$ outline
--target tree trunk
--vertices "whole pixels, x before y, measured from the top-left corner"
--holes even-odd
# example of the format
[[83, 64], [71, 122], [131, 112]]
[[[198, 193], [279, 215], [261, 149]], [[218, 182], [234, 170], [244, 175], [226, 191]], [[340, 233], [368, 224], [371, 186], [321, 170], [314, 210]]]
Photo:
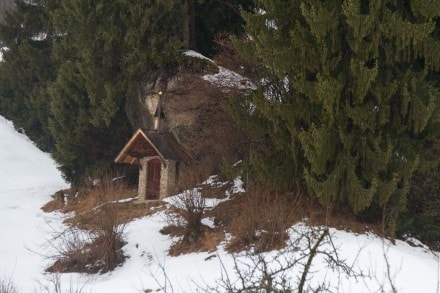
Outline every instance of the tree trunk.
[[185, 45], [186, 49], [196, 50], [197, 49], [195, 36], [195, 0], [185, 0], [186, 18], [185, 16], [184, 25], [184, 37]]

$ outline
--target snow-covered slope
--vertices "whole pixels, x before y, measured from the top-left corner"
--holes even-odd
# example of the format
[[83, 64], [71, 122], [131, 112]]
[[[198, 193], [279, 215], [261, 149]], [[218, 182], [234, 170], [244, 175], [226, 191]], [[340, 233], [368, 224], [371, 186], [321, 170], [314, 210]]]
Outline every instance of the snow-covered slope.
[[1, 164], [0, 169], [0, 193], [5, 193], [12, 190], [22, 190], [28, 188], [41, 188], [55, 185], [57, 188], [61, 185], [65, 185], [65, 183], [61, 178], [61, 174], [56, 168], [55, 164], [48, 154], [44, 153], [37, 149], [33, 143], [23, 134], [17, 133], [13, 127], [12, 123], [0, 116], [0, 160]]
[[43, 258], [35, 253], [44, 237], [41, 233], [47, 228], [46, 218], [40, 207], [50, 200], [50, 195], [66, 185], [54, 162], [49, 155], [38, 150], [25, 135], [17, 133], [14, 129], [12, 123], [0, 116], [0, 254], [0, 277], [13, 278], [21, 292], [33, 292], [36, 285], [35, 280], [40, 279], [44, 263]]
[[[39, 292], [39, 283], [47, 284], [51, 276], [44, 273], [44, 267], [49, 263], [44, 257], [44, 251], [40, 246], [48, 237], [49, 226], [58, 228], [62, 226], [62, 216], [58, 214], [44, 214], [40, 209], [54, 191], [66, 186], [49, 155], [42, 153], [23, 135], [16, 132], [11, 123], [0, 117], [0, 278], [12, 278], [20, 291], [24, 293]], [[215, 286], [225, 269], [231, 279], [235, 279], [233, 270], [234, 262], [232, 257], [224, 251], [221, 243], [216, 253], [194, 253], [176, 257], [169, 257], [166, 252], [173, 240], [159, 233], [160, 229], [166, 225], [166, 215], [162, 212], [129, 223], [126, 229], [126, 245], [123, 252], [129, 257], [122, 266], [107, 274], [92, 276], [86, 276], [78, 274], [65, 274], [61, 277], [62, 287], [66, 289], [85, 286], [82, 292], [105, 293], [121, 292], [128, 293], [142, 292], [146, 289], [156, 290], [162, 287], [162, 292], [200, 292], [208, 286]], [[329, 271], [319, 258], [315, 260], [311, 273], [314, 279], [311, 284], [316, 285], [325, 279], [337, 288], [336, 292], [391, 292], [386, 272], [385, 254], [390, 264], [390, 275], [394, 284], [399, 292], [439, 292], [439, 257], [422, 247], [412, 247], [406, 243], [398, 241], [396, 245], [392, 245], [373, 235], [358, 235], [332, 229], [333, 239], [340, 252], [340, 257], [350, 264], [357, 258], [354, 268], [369, 276], [357, 280]], [[266, 255], [267, 260], [276, 255], [276, 251]], [[296, 278], [297, 271], [293, 269], [289, 276]], [[290, 233], [293, 240], [296, 236], [293, 228]], [[299, 223], [295, 229], [305, 229]]]

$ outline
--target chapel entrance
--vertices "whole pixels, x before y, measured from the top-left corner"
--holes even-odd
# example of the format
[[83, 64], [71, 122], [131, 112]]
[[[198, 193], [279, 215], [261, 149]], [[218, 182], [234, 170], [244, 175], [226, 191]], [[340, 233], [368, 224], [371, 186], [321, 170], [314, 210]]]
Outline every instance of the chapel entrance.
[[160, 159], [153, 159], [148, 162], [147, 181], [147, 192], [146, 199], [158, 199], [160, 194], [160, 190], [161, 168], [161, 163]]

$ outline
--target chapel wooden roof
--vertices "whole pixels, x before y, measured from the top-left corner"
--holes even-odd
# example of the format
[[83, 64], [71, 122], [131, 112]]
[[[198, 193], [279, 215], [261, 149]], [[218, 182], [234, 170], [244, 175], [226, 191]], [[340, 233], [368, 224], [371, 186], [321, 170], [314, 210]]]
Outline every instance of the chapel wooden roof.
[[172, 133], [166, 132], [160, 132], [142, 129], [138, 129], [118, 155], [115, 160], [116, 163], [125, 163], [132, 164], [136, 162], [139, 158], [155, 156], [158, 156], [165, 160], [184, 161], [189, 161], [193, 159], [191, 155], [187, 152]]

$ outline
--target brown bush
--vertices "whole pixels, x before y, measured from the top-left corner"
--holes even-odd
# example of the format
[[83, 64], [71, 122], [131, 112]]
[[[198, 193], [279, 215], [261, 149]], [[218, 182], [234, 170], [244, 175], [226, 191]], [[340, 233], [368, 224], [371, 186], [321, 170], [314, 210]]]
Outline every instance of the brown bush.
[[203, 163], [196, 161], [188, 164], [181, 167], [181, 171], [179, 176], [178, 185], [178, 189], [182, 191], [189, 190], [198, 186], [202, 186], [202, 184], [210, 175], [214, 173], [214, 164], [208, 161]]
[[119, 215], [118, 200], [122, 198], [126, 198], [130, 193], [130, 189], [122, 182], [116, 182], [109, 177], [104, 177], [99, 183], [88, 189], [84, 188], [75, 196], [71, 195], [67, 205], [64, 211], [75, 211], [77, 215], [67, 221], [69, 228], [61, 232], [55, 232], [49, 243], [55, 250], [55, 255], [51, 256], [55, 261], [47, 270], [50, 272], [79, 272], [94, 273], [99, 272], [104, 273], [113, 269], [124, 261], [124, 256], [121, 249], [124, 244], [123, 237], [125, 225], [121, 220], [121, 216]]
[[80, 188], [77, 190], [71, 190], [69, 195], [67, 197], [66, 205], [64, 211], [67, 212], [74, 211], [78, 213], [87, 212], [99, 206], [109, 202], [113, 202], [124, 199], [136, 196], [136, 190], [124, 181], [122, 180], [115, 180], [112, 176], [108, 175], [107, 176], [103, 176], [96, 180], [94, 184], [90, 184]]
[[205, 198], [201, 196], [198, 189], [192, 189], [184, 192], [175, 199], [174, 206], [170, 207], [167, 212], [167, 219], [168, 225], [160, 230], [160, 233], [177, 237], [180, 239], [169, 248], [169, 255], [173, 256], [177, 256], [181, 254], [202, 251], [213, 252], [224, 238], [224, 231], [221, 229], [213, 228], [203, 225], [201, 221], [206, 215], [206, 209]]
[[60, 233], [55, 233], [56, 242], [51, 241], [52, 245], [56, 252], [52, 257], [56, 261], [46, 270], [50, 272], [65, 272], [104, 273], [112, 270], [124, 261], [124, 256], [121, 249], [124, 244], [123, 236], [125, 225], [117, 223], [116, 211], [109, 205], [103, 208], [95, 224], [95, 227], [90, 230], [82, 230], [73, 226]]
[[305, 212], [302, 208], [301, 198], [299, 194], [287, 193], [278, 193], [262, 186], [255, 186], [246, 192], [246, 194], [236, 199], [232, 211], [228, 207], [224, 212], [230, 213], [225, 217], [218, 213], [217, 215], [220, 221], [226, 220], [227, 230], [231, 232], [233, 237], [227, 247], [229, 251], [239, 251], [250, 245], [255, 245], [256, 251], [265, 251], [283, 246], [287, 237], [287, 229], [293, 224], [305, 216]]

